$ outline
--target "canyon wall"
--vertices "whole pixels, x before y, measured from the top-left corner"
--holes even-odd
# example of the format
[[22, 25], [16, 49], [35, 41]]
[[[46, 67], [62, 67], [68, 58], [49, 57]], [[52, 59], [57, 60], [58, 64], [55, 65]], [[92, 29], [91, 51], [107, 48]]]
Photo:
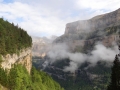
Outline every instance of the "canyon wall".
[[65, 34], [78, 34], [84, 32], [88, 32], [96, 30], [99, 30], [97, 29], [101, 30], [107, 27], [112, 26], [120, 25], [120, 9], [117, 10], [106, 14], [96, 16], [88, 20], [81, 20], [74, 22], [73, 22], [66, 24]]
[[8, 54], [4, 56], [2, 56], [3, 63], [2, 61], [1, 65], [3, 69], [8, 69], [8, 70], [12, 68], [12, 65], [17, 63], [20, 64], [24, 65], [29, 73], [30, 73], [30, 72], [32, 65], [32, 54], [31, 50], [32, 52], [31, 48], [27, 48], [22, 50], [19, 52], [19, 56], [18, 54], [14, 54], [12, 55]]
[[102, 44], [106, 46], [110, 46], [119, 39], [120, 27], [120, 9], [117, 10], [106, 14], [96, 16], [88, 20], [81, 20], [73, 22], [66, 24], [65, 33], [61, 36], [57, 38], [54, 42], [57, 43], [67, 43], [71, 50], [73, 50], [78, 46], [79, 48], [79, 46], [92, 45], [97, 42], [102, 42]]

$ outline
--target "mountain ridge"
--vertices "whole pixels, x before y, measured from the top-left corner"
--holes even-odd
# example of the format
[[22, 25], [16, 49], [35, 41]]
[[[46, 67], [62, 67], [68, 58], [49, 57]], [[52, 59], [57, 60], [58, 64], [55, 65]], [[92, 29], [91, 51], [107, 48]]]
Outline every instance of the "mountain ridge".
[[102, 42], [103, 45], [107, 47], [110, 46], [118, 40], [119, 36], [118, 33], [119, 35], [120, 29], [120, 8], [112, 12], [110, 12], [106, 14], [99, 15], [87, 20], [79, 20], [74, 22], [68, 23], [66, 24], [65, 33], [59, 37], [54, 40], [54, 43], [67, 43], [67, 44], [70, 48], [72, 51], [76, 51], [75, 48], [78, 47], [82, 47], [80, 46], [84, 47], [85, 44], [89, 44], [90, 46], [96, 43], [97, 41]]
[[99, 15], [87, 20], [79, 20], [74, 22], [68, 23], [66, 25], [65, 33], [64, 34], [79, 33], [83, 31], [83, 32], [86, 31], [87, 31], [87, 32], [96, 30], [97, 28], [101, 28], [101, 26], [103, 30], [105, 27], [113, 26], [114, 24], [114, 26], [120, 24], [120, 8], [114, 11], [106, 14]]

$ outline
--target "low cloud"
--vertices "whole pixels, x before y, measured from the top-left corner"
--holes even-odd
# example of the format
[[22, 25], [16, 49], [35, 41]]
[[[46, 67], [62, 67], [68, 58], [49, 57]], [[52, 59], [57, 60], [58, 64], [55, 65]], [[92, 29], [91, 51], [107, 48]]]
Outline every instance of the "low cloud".
[[68, 71], [73, 72], [78, 69], [81, 64], [85, 62], [89, 62], [90, 64], [90, 66], [95, 66], [97, 62], [101, 60], [102, 61], [112, 62], [113, 61], [115, 56], [118, 52], [118, 48], [116, 44], [114, 47], [110, 48], [105, 47], [105, 46], [100, 43], [99, 43], [95, 45], [94, 50], [93, 50], [88, 54], [80, 53], [76, 52], [78, 53], [73, 53], [69, 52], [69, 50], [66, 44], [59, 44], [53, 45], [51, 49], [48, 53], [47, 55], [50, 57], [50, 61], [53, 62], [58, 61], [56, 60], [61, 60], [67, 58], [69, 58], [70, 61], [69, 66], [64, 67], [64, 70], [62, 71]]
[[77, 63], [71, 61], [69, 66], [64, 67], [64, 71], [67, 72], [68, 71], [73, 72], [78, 69], [78, 67]]
[[69, 52], [68, 49], [67, 45], [63, 43], [59, 43], [49, 46], [49, 52], [47, 54], [49, 58], [50, 56], [50, 61], [53, 62], [57, 61], [55, 60], [60, 60], [66, 58], [68, 58], [69, 57], [68, 52]]

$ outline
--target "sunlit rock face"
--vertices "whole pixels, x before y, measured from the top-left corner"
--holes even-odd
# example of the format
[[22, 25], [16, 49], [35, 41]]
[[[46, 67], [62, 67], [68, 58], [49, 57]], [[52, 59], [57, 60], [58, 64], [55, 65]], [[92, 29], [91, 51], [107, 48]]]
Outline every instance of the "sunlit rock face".
[[20, 64], [24, 65], [29, 73], [30, 73], [30, 72], [32, 65], [32, 52], [31, 48], [27, 48], [22, 50], [21, 50], [19, 54], [18, 56], [18, 54], [14, 54], [12, 55], [8, 54], [4, 56], [2, 56], [2, 59], [3, 61], [1, 65], [3, 69], [11, 69], [13, 64], [19, 63]]

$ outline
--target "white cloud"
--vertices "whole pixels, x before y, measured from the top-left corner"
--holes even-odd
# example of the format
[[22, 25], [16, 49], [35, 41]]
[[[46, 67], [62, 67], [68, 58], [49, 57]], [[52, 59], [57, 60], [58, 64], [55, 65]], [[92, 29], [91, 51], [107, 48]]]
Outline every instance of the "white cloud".
[[77, 3], [77, 7], [81, 8], [83, 8], [81, 9], [86, 8], [94, 10], [114, 10], [120, 8], [120, 1], [118, 0], [79, 0], [75, 3]]
[[74, 71], [77, 70], [79, 68], [77, 64], [76, 63], [71, 61], [69, 67], [66, 66], [66, 68], [65, 66], [63, 71], [68, 72], [68, 71], [72, 72], [76, 72]]
[[119, 4], [118, 0], [108, 0], [104, 1], [98, 0], [75, 0], [77, 1], [71, 0], [66, 1], [64, 0], [50, 0], [52, 1], [47, 0], [43, 1], [39, 0], [14, 0], [13, 2], [9, 3], [5, 3], [1, 2], [4, 0], [0, 0], [0, 16], [3, 17], [11, 22], [13, 22], [16, 24], [18, 23], [21, 27], [28, 31], [29, 34], [35, 36], [45, 36], [56, 35], [60, 35], [64, 33], [66, 23], [76, 21], [76, 20], [87, 19], [99, 14], [100, 14], [113, 10], [117, 9], [120, 5], [120, 2]]
[[[2, 4], [1, 2], [0, 6], [1, 10], [0, 8], [0, 15], [12, 22], [16, 23], [17, 24], [18, 22], [19, 26], [20, 26], [26, 30], [27, 30], [30, 35], [41, 35], [42, 33], [46, 33], [48, 35], [53, 35], [51, 34], [58, 35], [63, 34], [65, 26], [65, 24], [66, 22], [56, 16], [56, 17], [51, 15], [52, 12], [46, 11], [47, 10], [43, 8], [42, 10], [40, 9], [36, 10], [34, 7], [27, 5], [29, 4], [25, 4], [18, 2], [13, 2], [15, 3]], [[22, 18], [22, 21], [19, 20], [19, 18]]]
[[[47, 54], [50, 59], [50, 62], [54, 62], [58, 60], [62, 60], [68, 58], [70, 61], [69, 66], [64, 67], [64, 71], [68, 71], [72, 72], [78, 69], [79, 66], [85, 62], [89, 62], [90, 64], [90, 66], [94, 66], [98, 63], [97, 62], [101, 60], [101, 61], [112, 62], [113, 62], [114, 59], [116, 54], [118, 53], [118, 47], [115, 45], [114, 47], [110, 48], [105, 47], [105, 46], [100, 43], [97, 43], [94, 48], [94, 50], [93, 50], [88, 54], [77, 52], [79, 53], [74, 53], [70, 52], [67, 45], [63, 43], [62, 44], [60, 43], [56, 43], [58, 44], [54, 44], [51, 48]], [[108, 64], [107, 66], [109, 66]]]

